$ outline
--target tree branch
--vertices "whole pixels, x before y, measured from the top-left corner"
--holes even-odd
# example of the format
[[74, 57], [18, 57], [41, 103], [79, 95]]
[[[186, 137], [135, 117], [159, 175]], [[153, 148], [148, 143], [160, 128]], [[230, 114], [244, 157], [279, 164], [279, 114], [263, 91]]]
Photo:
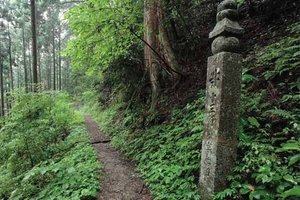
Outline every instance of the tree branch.
[[146, 41], [135, 33], [132, 29], [129, 29], [130, 32], [136, 37], [140, 40], [153, 51], [164, 64], [166, 67], [166, 69], [169, 73], [169, 70], [178, 74], [182, 76], [184, 76], [183, 74], [175, 70], [169, 66], [169, 65], [163, 57]]

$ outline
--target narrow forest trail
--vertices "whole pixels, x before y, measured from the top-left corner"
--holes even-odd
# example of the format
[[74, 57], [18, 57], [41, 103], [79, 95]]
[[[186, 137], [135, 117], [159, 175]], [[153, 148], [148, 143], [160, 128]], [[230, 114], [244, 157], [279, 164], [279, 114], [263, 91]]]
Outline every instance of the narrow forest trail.
[[101, 133], [97, 124], [89, 115], [85, 115], [85, 120], [87, 129], [90, 135], [92, 144], [96, 150], [100, 161], [102, 165], [101, 191], [99, 195], [98, 200], [151, 200], [152, 198], [149, 191], [147, 187], [142, 180], [135, 171], [135, 165], [127, 159], [120, 153], [112, 148], [109, 140], [105, 135]]

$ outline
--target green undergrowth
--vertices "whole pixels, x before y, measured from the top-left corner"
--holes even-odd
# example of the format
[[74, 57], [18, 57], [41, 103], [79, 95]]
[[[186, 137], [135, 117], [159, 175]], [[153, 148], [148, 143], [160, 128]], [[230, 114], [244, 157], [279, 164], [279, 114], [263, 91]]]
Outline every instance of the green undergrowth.
[[75, 111], [67, 95], [56, 93], [51, 94], [47, 93], [26, 94], [21, 92], [14, 95], [13, 107], [9, 116], [2, 122], [2, 126], [0, 134], [0, 199], [24, 200], [45, 199], [57, 199], [61, 200], [66, 199], [91, 199], [97, 196], [99, 185], [99, 164], [97, 160], [96, 154], [90, 144], [83, 122], [83, 118], [81, 114]]
[[152, 193], [156, 199], [166, 199], [170, 200], [185, 199], [200, 199], [197, 187], [199, 168], [200, 152], [203, 123], [204, 96], [203, 91], [199, 98], [184, 108], [180, 109], [174, 109], [171, 122], [150, 127], [146, 129], [139, 129], [135, 127], [139, 118], [137, 112], [128, 111], [122, 113], [122, 104], [117, 104], [99, 112], [99, 109], [89, 109], [100, 124], [103, 131], [111, 136], [113, 145], [124, 152], [127, 156], [133, 159], [137, 162], [139, 172], [143, 177], [149, 186]]
[[[284, 199], [296, 199], [300, 197], [300, 169], [299, 165], [300, 157], [300, 80], [299, 76], [300, 54], [300, 24], [294, 24], [292, 28], [288, 28], [286, 37], [280, 38], [274, 43], [264, 47], [259, 47], [245, 60], [244, 65], [241, 116], [241, 123], [239, 135], [238, 159], [232, 175], [228, 178], [229, 188], [215, 195], [215, 199], [261, 199], [265, 200]], [[136, 104], [134, 108], [129, 109], [125, 103], [118, 98], [107, 105], [100, 105], [97, 100], [98, 96], [96, 92], [84, 92], [85, 109], [89, 110], [99, 122], [103, 131], [111, 136], [113, 145], [124, 152], [128, 156], [136, 161], [140, 172], [148, 184], [155, 199], [160, 200], [175, 200], [179, 199], [188, 200], [195, 200], [200, 199], [198, 191], [198, 181], [200, 168], [201, 138], [203, 134], [204, 103], [205, 95], [201, 91], [197, 98], [182, 108], [173, 108], [171, 120], [155, 125], [149, 125], [143, 120], [147, 107]], [[146, 118], [151, 120], [157, 116], [149, 114]], [[119, 95], [116, 91], [113, 95]]]
[[251, 54], [245, 63], [246, 67], [244, 67], [242, 109], [242, 130], [240, 136], [239, 158], [233, 175], [229, 177], [231, 183], [230, 188], [218, 194], [216, 199], [262, 199], [266, 200], [281, 199], [299, 199], [300, 195], [300, 95], [300, 23], [296, 23], [287, 29], [287, 37], [279, 38], [273, 43], [264, 47], [257, 47], [252, 57]]

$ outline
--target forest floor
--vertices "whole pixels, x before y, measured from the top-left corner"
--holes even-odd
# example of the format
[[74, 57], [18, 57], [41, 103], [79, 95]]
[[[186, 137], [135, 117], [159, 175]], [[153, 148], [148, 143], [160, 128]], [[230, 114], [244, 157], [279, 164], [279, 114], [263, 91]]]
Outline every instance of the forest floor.
[[86, 126], [91, 138], [91, 141], [96, 151], [97, 151], [98, 157], [102, 165], [101, 182], [101, 191], [98, 197], [98, 200], [151, 200], [152, 198], [148, 188], [141, 179], [136, 172], [134, 163], [127, 159], [119, 152], [113, 149], [110, 144], [110, 140], [100, 131], [98, 126], [94, 120], [88, 115], [85, 115]]

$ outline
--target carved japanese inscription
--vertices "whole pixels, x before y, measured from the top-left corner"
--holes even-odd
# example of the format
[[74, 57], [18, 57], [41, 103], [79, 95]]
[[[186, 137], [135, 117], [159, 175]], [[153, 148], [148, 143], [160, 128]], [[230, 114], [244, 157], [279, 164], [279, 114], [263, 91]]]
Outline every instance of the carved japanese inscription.
[[202, 200], [211, 199], [213, 194], [226, 188], [226, 180], [234, 165], [236, 155], [238, 126], [239, 126], [240, 93], [241, 81], [241, 63], [242, 59], [241, 55], [237, 53], [239, 49], [239, 40], [237, 37], [243, 33], [243, 30], [236, 21], [237, 17], [237, 3], [233, 0], [225, 0], [218, 6], [217, 25], [210, 34], [210, 38], [213, 39], [212, 46], [212, 51], [214, 55], [208, 58], [206, 101], [205, 131], [202, 144], [201, 168], [200, 177], [200, 188]]

